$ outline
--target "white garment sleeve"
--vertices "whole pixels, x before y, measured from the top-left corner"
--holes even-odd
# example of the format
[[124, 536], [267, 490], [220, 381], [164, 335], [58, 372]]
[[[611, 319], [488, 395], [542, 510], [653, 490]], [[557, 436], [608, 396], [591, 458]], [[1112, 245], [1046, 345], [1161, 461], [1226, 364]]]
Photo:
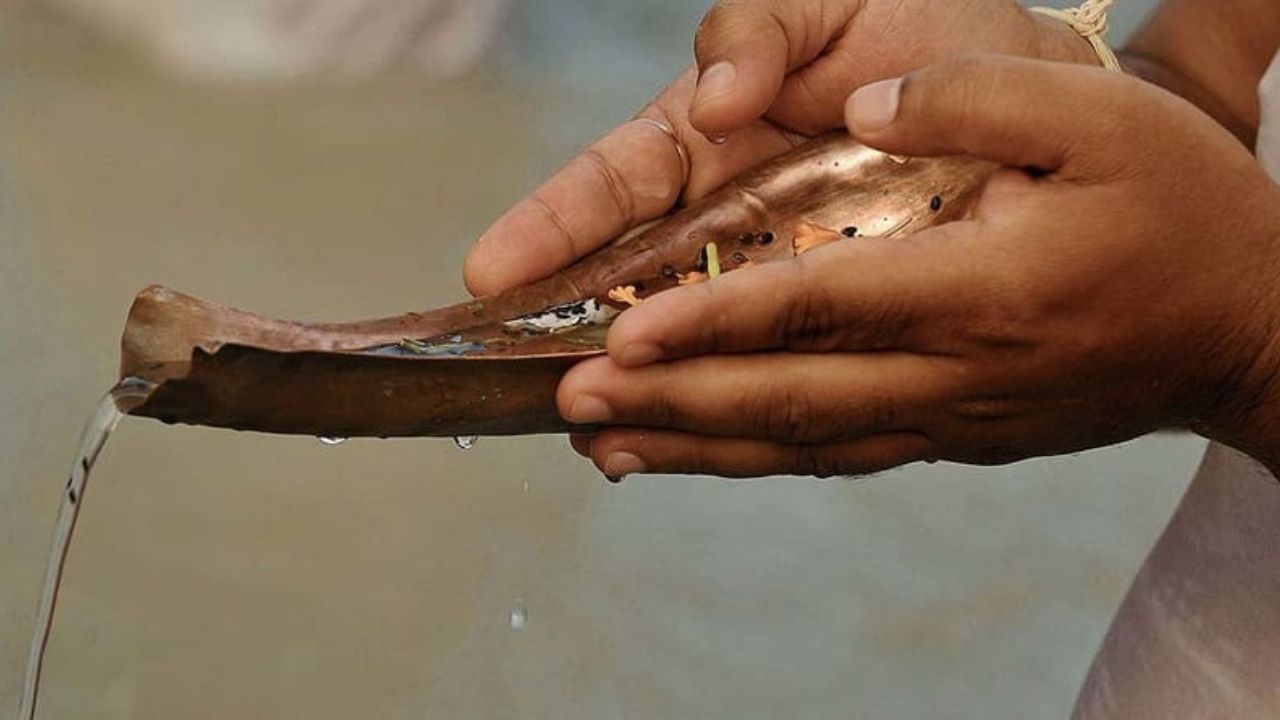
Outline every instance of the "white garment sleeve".
[[1260, 83], [1259, 92], [1262, 112], [1256, 150], [1256, 154], [1260, 164], [1276, 181], [1280, 183], [1280, 54], [1278, 54]]

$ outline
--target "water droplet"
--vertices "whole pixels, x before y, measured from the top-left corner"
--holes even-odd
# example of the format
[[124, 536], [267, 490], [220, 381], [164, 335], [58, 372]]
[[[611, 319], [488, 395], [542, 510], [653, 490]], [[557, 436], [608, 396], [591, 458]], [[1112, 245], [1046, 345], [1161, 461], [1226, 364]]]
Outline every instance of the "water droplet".
[[474, 447], [477, 440], [477, 436], [458, 436], [454, 438], [454, 442], [457, 447], [462, 450], [468, 450]]
[[320, 436], [316, 439], [322, 444], [328, 446], [336, 446], [346, 442], [347, 438], [334, 436]]
[[530, 482], [528, 479], [524, 479], [522, 486], [522, 491], [526, 493], [530, 492]]
[[520, 631], [527, 625], [528, 617], [528, 610], [525, 601], [520, 598], [516, 598], [513, 602], [509, 612], [509, 627], [513, 630]]

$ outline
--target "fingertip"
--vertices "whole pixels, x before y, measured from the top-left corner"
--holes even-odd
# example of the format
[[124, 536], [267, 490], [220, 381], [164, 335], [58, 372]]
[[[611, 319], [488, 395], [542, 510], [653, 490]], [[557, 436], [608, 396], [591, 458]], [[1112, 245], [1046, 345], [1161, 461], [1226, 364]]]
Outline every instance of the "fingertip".
[[720, 102], [727, 98], [731, 98], [737, 85], [738, 74], [736, 65], [729, 61], [720, 61], [699, 73], [692, 102], [693, 107], [699, 107]]
[[488, 249], [482, 236], [468, 251], [464, 260], [462, 273], [465, 286], [468, 292], [475, 297], [481, 297], [491, 295], [501, 291], [501, 287], [494, 276], [494, 267], [488, 258]]
[[650, 465], [639, 448], [643, 444], [644, 432], [628, 429], [613, 429], [601, 433], [592, 441], [590, 458], [599, 470], [612, 482], [616, 483], [630, 475], [646, 473], [650, 471]]
[[490, 295], [543, 278], [567, 266], [576, 259], [574, 242], [569, 238], [569, 232], [549, 216], [556, 215], [536, 193], [519, 202], [494, 221], [471, 247], [464, 262], [464, 279], [469, 290], [480, 295]]
[[615, 321], [608, 334], [606, 345], [609, 356], [618, 367], [632, 368], [651, 364], [662, 360], [665, 354], [661, 345], [657, 340], [663, 329], [663, 318], [670, 318], [663, 308], [671, 294], [680, 292], [677, 288], [651, 297], [640, 305], [626, 311]]
[[612, 364], [608, 357], [599, 357], [586, 360], [572, 367], [561, 380], [556, 391], [555, 399], [558, 412], [566, 421], [577, 424], [588, 425], [606, 421], [611, 412], [602, 399], [598, 397], [600, 388], [606, 380]]
[[875, 134], [888, 128], [896, 119], [899, 111], [903, 81], [902, 76], [870, 83], [855, 90], [846, 101], [845, 110], [845, 121], [850, 131], [855, 135]]
[[518, 285], [534, 280], [547, 273], [546, 265], [549, 254], [544, 251], [540, 253], [536, 244], [526, 240], [536, 228], [528, 228], [518, 206], [494, 222], [476, 241], [468, 250], [463, 263], [463, 280], [468, 291], [474, 296], [479, 297], [495, 295]]
[[699, 75], [698, 84], [691, 102], [688, 116], [690, 125], [714, 144], [722, 144], [730, 133], [743, 129], [763, 116], [771, 106], [782, 86], [783, 72], [781, 67], [775, 68], [762, 62], [738, 62], [723, 60], [715, 63]]
[[642, 474], [648, 472], [648, 465], [642, 458], [635, 454], [627, 451], [617, 450], [605, 455], [601, 463], [601, 469], [608, 478], [616, 478], [621, 479], [634, 474]]
[[740, 118], [736, 93], [738, 74], [737, 67], [730, 61], [720, 61], [699, 73], [689, 112], [690, 124], [714, 144], [723, 144], [727, 133], [745, 124]]

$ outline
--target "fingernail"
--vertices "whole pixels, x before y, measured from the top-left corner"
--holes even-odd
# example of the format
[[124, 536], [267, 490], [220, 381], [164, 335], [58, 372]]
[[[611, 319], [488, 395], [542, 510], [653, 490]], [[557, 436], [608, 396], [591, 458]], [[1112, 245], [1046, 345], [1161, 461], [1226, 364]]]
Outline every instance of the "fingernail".
[[634, 342], [623, 346], [617, 354], [616, 361], [624, 367], [635, 367], [654, 363], [662, 358], [662, 351], [657, 345], [641, 342]]
[[903, 79], [899, 77], [869, 84], [858, 89], [849, 98], [847, 108], [847, 117], [855, 129], [870, 132], [881, 130], [893, 123], [898, 112]]
[[606, 456], [603, 469], [606, 476], [610, 478], [621, 478], [628, 475], [647, 472], [647, 468], [644, 462], [637, 456], [627, 452], [618, 451], [610, 453]]
[[733, 91], [736, 79], [736, 68], [731, 62], [723, 61], [713, 65], [699, 75], [694, 98], [695, 105], [714, 100]]
[[605, 422], [612, 418], [612, 410], [604, 401], [591, 395], [581, 394], [572, 402], [567, 419], [570, 423], [581, 424], [592, 424]]

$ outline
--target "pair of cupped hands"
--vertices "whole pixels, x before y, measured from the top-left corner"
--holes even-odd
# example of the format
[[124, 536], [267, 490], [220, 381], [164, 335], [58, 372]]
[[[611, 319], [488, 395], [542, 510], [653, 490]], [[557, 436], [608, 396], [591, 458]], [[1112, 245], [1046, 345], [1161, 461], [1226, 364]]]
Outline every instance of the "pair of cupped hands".
[[466, 284], [476, 294], [490, 294], [549, 275], [630, 228], [706, 194], [753, 164], [786, 151], [802, 138], [845, 125], [858, 140], [888, 153], [909, 156], [971, 155], [1001, 164], [971, 217], [900, 239], [860, 239], [662, 293], [623, 313], [608, 334], [608, 355], [576, 365], [558, 388], [559, 411], [571, 422], [604, 426], [598, 434], [574, 436], [572, 445], [612, 478], [643, 472], [704, 473], [730, 477], [863, 474], [917, 461], [1001, 463], [1116, 443], [1162, 427], [1189, 427], [1274, 463], [1280, 358], [1280, 192], [1237, 139], [1188, 102], [1143, 81], [1099, 68], [1090, 47], [1066, 25], [1005, 1], [869, 0], [837, 2], [725, 0], [708, 12], [696, 35], [697, 67], [683, 74], [637, 115], [667, 124], [687, 149], [689, 168], [654, 124], [632, 120], [611, 131], [498, 220], [473, 247], [465, 267]]

